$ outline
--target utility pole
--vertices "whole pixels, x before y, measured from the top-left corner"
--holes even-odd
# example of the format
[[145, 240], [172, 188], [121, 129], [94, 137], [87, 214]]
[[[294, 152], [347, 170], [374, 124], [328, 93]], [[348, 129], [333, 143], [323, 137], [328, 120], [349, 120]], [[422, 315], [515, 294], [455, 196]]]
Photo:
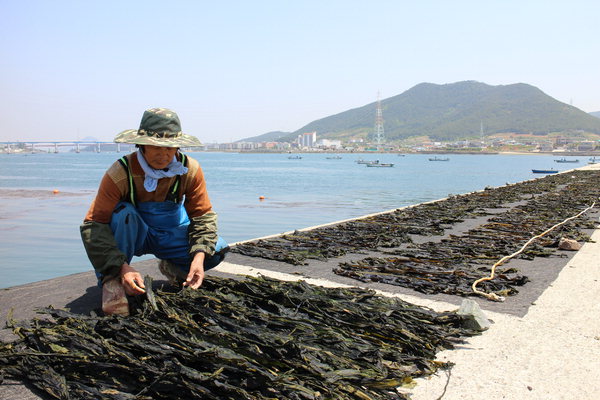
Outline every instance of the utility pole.
[[380, 98], [380, 94], [378, 91], [377, 99], [377, 103], [375, 123], [375, 138], [378, 145], [385, 143], [385, 135], [384, 131], [382, 111]]

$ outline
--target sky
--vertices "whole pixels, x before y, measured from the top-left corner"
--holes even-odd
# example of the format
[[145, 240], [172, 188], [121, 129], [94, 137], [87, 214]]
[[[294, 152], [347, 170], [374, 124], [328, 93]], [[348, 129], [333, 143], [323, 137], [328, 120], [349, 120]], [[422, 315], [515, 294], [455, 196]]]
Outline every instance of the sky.
[[235, 141], [273, 131], [296, 131], [312, 121], [364, 105], [400, 94], [422, 82], [442, 84], [473, 80], [492, 85], [531, 84], [556, 99], [587, 112], [600, 111], [600, 1], [596, 0], [452, 0], [358, 0], [135, 1], [0, 0], [0, 141], [71, 141], [90, 137], [110, 142], [119, 131], [138, 127], [145, 108], [166, 107], [178, 112], [184, 132], [196, 136], [204, 143]]

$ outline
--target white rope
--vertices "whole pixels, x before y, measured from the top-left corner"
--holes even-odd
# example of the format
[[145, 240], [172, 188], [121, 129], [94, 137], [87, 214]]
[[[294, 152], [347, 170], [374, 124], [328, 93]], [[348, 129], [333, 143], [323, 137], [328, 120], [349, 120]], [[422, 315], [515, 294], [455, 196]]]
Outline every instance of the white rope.
[[474, 293], [481, 295], [491, 300], [501, 302], [505, 300], [505, 298], [494, 293], [487, 293], [477, 289], [477, 285], [482, 282], [494, 279], [496, 268], [505, 262], [521, 253], [532, 243], [537, 239], [547, 234], [558, 227], [573, 219], [577, 218], [594, 207], [595, 206], [595, 202], [590, 206], [576, 215], [572, 216], [557, 224], [540, 234], [535, 236], [530, 239], [517, 251], [510, 255], [504, 257], [495, 263], [492, 267], [490, 276], [478, 279], [472, 285], [472, 289]]

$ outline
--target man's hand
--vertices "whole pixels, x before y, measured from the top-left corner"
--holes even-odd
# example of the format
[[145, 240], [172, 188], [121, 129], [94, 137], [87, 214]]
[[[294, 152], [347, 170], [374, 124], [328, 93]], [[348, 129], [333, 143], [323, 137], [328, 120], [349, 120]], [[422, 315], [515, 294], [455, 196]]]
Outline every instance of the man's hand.
[[141, 274], [127, 263], [124, 263], [121, 268], [120, 274], [121, 282], [125, 290], [128, 295], [137, 295], [145, 293], [145, 288]]
[[184, 287], [188, 286], [193, 289], [196, 289], [200, 287], [203, 281], [204, 277], [204, 265], [205, 253], [199, 252], [195, 254], [193, 259], [190, 265], [190, 269], [185, 281], [183, 284]]

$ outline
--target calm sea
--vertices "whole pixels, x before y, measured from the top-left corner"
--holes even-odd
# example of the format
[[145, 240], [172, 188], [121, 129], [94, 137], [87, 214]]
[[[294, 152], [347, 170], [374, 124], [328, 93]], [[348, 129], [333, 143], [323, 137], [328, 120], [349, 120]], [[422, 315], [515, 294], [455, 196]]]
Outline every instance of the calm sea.
[[[302, 154], [302, 159], [289, 159], [287, 154], [201, 153], [188, 153], [202, 164], [214, 209], [218, 213], [220, 234], [230, 243], [378, 212], [481, 189], [536, 178], [531, 169], [569, 169], [587, 164], [587, 157], [581, 157], [578, 164], [562, 164], [553, 162], [559, 157], [541, 155], [449, 155], [449, 162], [431, 162], [428, 155], [364, 154], [340, 154], [341, 159], [328, 159], [332, 154]], [[79, 226], [94, 196], [98, 184], [107, 167], [124, 153], [42, 153], [38, 154], [0, 154], [0, 288], [91, 270], [79, 235]], [[360, 159], [394, 163], [394, 168], [370, 168], [355, 162]]]

